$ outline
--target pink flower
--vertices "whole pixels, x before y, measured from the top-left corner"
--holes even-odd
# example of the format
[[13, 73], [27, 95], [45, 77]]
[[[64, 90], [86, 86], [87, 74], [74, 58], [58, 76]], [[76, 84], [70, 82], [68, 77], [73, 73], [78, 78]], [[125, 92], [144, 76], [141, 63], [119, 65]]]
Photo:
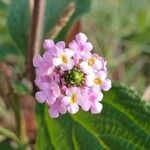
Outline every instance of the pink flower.
[[64, 98], [62, 100], [68, 111], [73, 114], [78, 112], [79, 110], [79, 105], [82, 99], [81, 93], [80, 89], [76, 87], [73, 87], [66, 90], [66, 96], [64, 96]]
[[82, 90], [82, 94], [84, 95], [83, 98], [84, 96], [84, 100], [82, 100], [82, 102], [81, 106], [84, 111], [89, 111], [89, 109], [90, 109], [92, 113], [96, 114], [101, 112], [102, 108], [102, 104], [99, 102], [102, 100], [103, 96], [102, 92], [98, 91], [93, 90], [95, 89], [90, 88], [86, 88]]
[[45, 40], [43, 46], [46, 50], [42, 57], [38, 54], [34, 56], [33, 62], [34, 68], [35, 66], [36, 74], [35, 83], [40, 90], [36, 92], [35, 96], [38, 102], [46, 104], [49, 108], [49, 113], [52, 118], [56, 118], [60, 116], [60, 114], [64, 114], [67, 112], [74, 114], [78, 112], [80, 108], [86, 111], [90, 111], [94, 114], [100, 113], [102, 109], [102, 105], [100, 102], [103, 97], [102, 91], [108, 91], [111, 87], [111, 80], [107, 78], [107, 62], [100, 56], [96, 53], [92, 54], [91, 51], [93, 48], [92, 44], [89, 42], [85, 34], [79, 33], [71, 43], [69, 43], [69, 47], [66, 46], [65, 42], [62, 41], [55, 43], [51, 40]]
[[51, 107], [49, 109], [49, 113], [52, 118], [56, 118], [59, 117], [59, 114], [65, 114], [66, 112], [66, 108], [64, 104], [63, 106], [62, 99], [60, 96], [55, 103], [51, 105]]
[[60, 89], [57, 83], [53, 81], [54, 82], [50, 82], [50, 84], [47, 83], [43, 84], [43, 86], [41, 90], [42, 91], [37, 92], [36, 94], [36, 98], [39, 102], [44, 103], [45, 101], [48, 105], [52, 105], [60, 95], [61, 93], [60, 94]]
[[37, 76], [35, 80], [35, 84], [39, 87], [40, 90], [44, 88], [43, 87], [45, 83], [49, 83], [51, 80], [50, 76], [46, 76], [40, 77], [42, 76]]
[[49, 75], [53, 72], [54, 66], [53, 67], [52, 62], [51, 58], [52, 60], [52, 55], [50, 53], [46, 52], [45, 52], [42, 58], [39, 54], [38, 54], [34, 56], [33, 63], [34, 67], [36, 67], [36, 72], [37, 76], [42, 76]]
[[106, 91], [108, 91], [111, 87], [111, 81], [108, 79], [106, 79], [107, 75], [105, 71], [97, 71], [99, 72], [88, 74], [86, 77], [86, 85], [90, 87], [94, 87], [92, 88], [96, 89], [100, 91], [102, 89]]
[[61, 66], [60, 67], [63, 71], [72, 69], [74, 64], [74, 62], [72, 58], [70, 57], [73, 57], [73, 51], [72, 51], [69, 49], [68, 48], [64, 49], [60, 48], [56, 48], [56, 51], [54, 55], [54, 58], [52, 59], [53, 65], [57, 67], [57, 66]]
[[90, 52], [93, 48], [92, 44], [89, 42], [87, 42], [87, 37], [86, 35], [82, 33], [78, 33], [75, 37], [75, 41], [74, 39], [70, 44], [69, 42], [69, 48], [74, 51], [76, 60], [77, 58], [79, 59], [83, 57], [84, 57], [84, 55], [88, 52]]
[[50, 40], [48, 39], [44, 41], [43, 47], [47, 50], [51, 52], [52, 50], [53, 52], [55, 48], [55, 44], [53, 40]]
[[92, 54], [90, 52], [87, 56], [86, 54], [83, 60], [84, 60], [84, 61], [80, 63], [80, 67], [83, 72], [87, 74], [93, 73], [94, 71], [101, 70], [103, 66], [103, 62], [102, 62], [100, 57], [96, 54]]

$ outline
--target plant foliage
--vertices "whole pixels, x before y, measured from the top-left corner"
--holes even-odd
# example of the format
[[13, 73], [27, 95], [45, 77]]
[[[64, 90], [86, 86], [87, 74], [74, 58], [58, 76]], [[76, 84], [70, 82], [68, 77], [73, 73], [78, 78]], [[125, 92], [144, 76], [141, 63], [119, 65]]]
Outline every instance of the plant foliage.
[[120, 86], [114, 86], [109, 92], [105, 93], [103, 101], [103, 109], [101, 114], [97, 115], [93, 115], [89, 113], [85, 112], [80, 112], [75, 115], [70, 115], [68, 114], [57, 119], [51, 119], [45, 106], [41, 104], [37, 104], [37, 112], [38, 130], [37, 139], [41, 139], [40, 142], [37, 140], [36, 146], [40, 149], [39, 150], [47, 147], [50, 149], [62, 149], [69, 150], [76, 149], [74, 150], [83, 149], [90, 150], [111, 149], [115, 150], [118, 149], [127, 150], [148, 149], [150, 146], [150, 125], [149, 127], [150, 121], [149, 117], [150, 115], [150, 105], [143, 102], [140, 99], [134, 92], [124, 87]]

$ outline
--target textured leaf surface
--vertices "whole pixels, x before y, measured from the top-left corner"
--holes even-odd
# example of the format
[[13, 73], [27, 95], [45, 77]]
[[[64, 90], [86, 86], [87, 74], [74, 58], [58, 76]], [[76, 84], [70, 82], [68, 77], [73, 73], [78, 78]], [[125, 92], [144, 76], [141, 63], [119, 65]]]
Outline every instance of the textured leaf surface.
[[45, 108], [40, 106], [40, 104], [37, 104], [36, 111], [37, 111], [36, 115], [37, 113], [37, 121], [39, 125], [40, 123], [40, 127], [38, 124], [37, 134], [36, 141], [36, 150], [53, 150], [53, 145], [51, 143], [51, 138], [48, 133], [47, 126], [46, 128], [46, 123], [44, 119], [45, 112], [44, 111]]
[[[125, 150], [135, 150], [139, 149], [139, 150], [143, 149], [144, 150], [149, 149], [150, 145], [150, 125], [149, 127], [150, 121], [149, 117], [150, 115], [150, 105], [145, 103], [141, 101], [139, 97], [132, 91], [120, 86], [114, 86], [110, 91], [106, 93], [102, 102], [104, 107], [102, 113], [98, 115], [93, 115], [88, 112], [83, 112], [81, 111], [75, 115], [71, 115], [67, 114], [57, 119], [51, 119], [48, 114], [46, 107], [44, 112], [38, 113], [38, 118], [42, 118], [44, 123], [44, 128], [42, 122], [38, 121], [38, 125], [40, 129], [45, 128], [48, 132], [49, 138], [52, 144], [49, 145], [49, 149], [53, 149], [51, 147], [52, 145], [54, 149], [76, 150], [80, 149], [93, 150], [110, 149], [114, 150], [118, 149]], [[38, 111], [44, 109], [44, 105], [38, 103]], [[37, 135], [45, 137], [46, 135], [40, 133]]]
[[9, 8], [8, 19], [8, 27], [11, 35], [13, 39], [14, 40], [17, 47], [20, 51], [22, 54], [26, 54], [27, 46], [27, 36], [29, 21], [29, 5], [29, 1], [27, 0], [12, 0]]

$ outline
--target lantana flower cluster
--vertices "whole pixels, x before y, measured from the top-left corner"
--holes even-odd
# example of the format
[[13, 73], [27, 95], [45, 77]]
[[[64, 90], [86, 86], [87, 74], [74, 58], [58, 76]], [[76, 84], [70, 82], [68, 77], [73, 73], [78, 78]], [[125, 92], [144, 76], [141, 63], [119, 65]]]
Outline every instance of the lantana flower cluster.
[[49, 113], [52, 118], [57, 118], [60, 114], [64, 114], [67, 112], [74, 114], [78, 112], [80, 108], [85, 111], [90, 111], [94, 114], [100, 113], [102, 109], [102, 104], [100, 103], [103, 98], [103, 91], [108, 91], [111, 87], [111, 80], [107, 78], [107, 69], [106, 65], [107, 63], [102, 57], [95, 53], [92, 53], [93, 46], [88, 40], [86, 35], [82, 33], [78, 33], [75, 37], [75, 39], [66, 46], [65, 42], [61, 41], [56, 43], [52, 40], [45, 40], [43, 46], [46, 51], [41, 57], [38, 53], [33, 60], [33, 64], [36, 69], [36, 75], [35, 84], [38, 86], [39, 90], [35, 95], [37, 100], [41, 103], [45, 103], [49, 109]]

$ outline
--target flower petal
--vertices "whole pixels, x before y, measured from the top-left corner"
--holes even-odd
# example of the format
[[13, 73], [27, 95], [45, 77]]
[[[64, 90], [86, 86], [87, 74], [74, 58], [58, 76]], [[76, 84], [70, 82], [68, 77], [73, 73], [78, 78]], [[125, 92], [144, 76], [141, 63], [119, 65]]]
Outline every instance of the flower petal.
[[78, 33], [75, 37], [75, 38], [77, 41], [77, 42], [81, 43], [85, 43], [87, 40], [87, 36], [83, 33]]
[[43, 62], [43, 58], [38, 54], [36, 54], [33, 59], [33, 66], [36, 67], [40, 67], [41, 63]]
[[53, 72], [54, 68], [55, 67], [52, 66], [48, 67], [48, 68], [44, 75], [47, 75], [48, 76]]
[[64, 41], [60, 41], [56, 43], [56, 46], [61, 49], [64, 49], [66, 44], [65, 43]]
[[104, 71], [98, 71], [96, 75], [99, 77], [100, 77], [101, 80], [105, 80], [107, 76], [106, 72]]
[[97, 96], [97, 100], [100, 101], [103, 99], [103, 93], [102, 92], [98, 92]]
[[69, 43], [69, 48], [72, 50], [77, 51], [78, 49], [78, 45], [76, 41], [74, 39], [73, 41]]
[[62, 104], [66, 105], [66, 106], [70, 104], [70, 97], [68, 96], [66, 96], [62, 98]]
[[63, 62], [58, 58], [53, 58], [52, 62], [54, 66], [58, 66]]
[[53, 94], [49, 94], [49, 96], [47, 100], [46, 99], [46, 103], [50, 106], [55, 103], [56, 99], [56, 98]]
[[80, 65], [81, 70], [86, 74], [90, 74], [94, 72], [93, 71], [92, 67], [89, 66], [87, 62], [81, 62]]
[[54, 56], [58, 57], [65, 52], [64, 51], [62, 48], [56, 47], [55, 51], [53, 53]]
[[91, 51], [93, 49], [93, 45], [89, 42], [87, 42], [84, 46], [84, 50], [89, 51]]
[[101, 103], [98, 102], [94, 104], [91, 108], [91, 112], [94, 114], [100, 113], [102, 109], [102, 107], [103, 107]]
[[52, 65], [52, 57], [53, 59], [52, 53], [48, 52], [45, 52], [43, 55], [43, 59], [50, 65]]
[[72, 104], [74, 105], [69, 105], [67, 108], [68, 111], [72, 114], [74, 114], [78, 112], [79, 110], [79, 106], [76, 104]]
[[35, 96], [38, 101], [38, 102], [43, 103], [45, 102], [47, 98], [46, 97], [43, 92], [39, 91], [40, 92], [36, 92]]
[[103, 66], [102, 62], [100, 60], [96, 60], [95, 64], [94, 65], [94, 69], [99, 70], [101, 70]]
[[43, 47], [48, 50], [53, 50], [55, 46], [55, 44], [53, 40], [50, 40], [48, 39], [44, 41]]
[[67, 48], [63, 51], [65, 51], [66, 56], [70, 58], [73, 57], [74, 53], [73, 50], [71, 50]]
[[50, 107], [48, 111], [52, 119], [53, 118], [58, 118], [59, 116], [59, 112], [58, 111], [51, 108]]
[[56, 82], [55, 83], [54, 81], [50, 83], [50, 89], [52, 90], [55, 97], [59, 97], [61, 93], [59, 86]]
[[91, 87], [92, 85], [93, 87], [94, 82], [93, 84], [94, 76], [93, 74], [89, 74], [86, 76], [86, 80], [85, 81], [87, 86]]
[[60, 66], [63, 71], [69, 70], [73, 68], [74, 64], [74, 61], [71, 59], [66, 60], [69, 62], [66, 64], [61, 64]]
[[89, 100], [85, 100], [81, 103], [83, 104], [80, 104], [80, 105], [84, 111], [89, 111], [89, 110], [91, 106], [91, 102]]
[[101, 87], [104, 91], [108, 91], [112, 86], [111, 84], [111, 80], [110, 79], [106, 79], [102, 84]]

